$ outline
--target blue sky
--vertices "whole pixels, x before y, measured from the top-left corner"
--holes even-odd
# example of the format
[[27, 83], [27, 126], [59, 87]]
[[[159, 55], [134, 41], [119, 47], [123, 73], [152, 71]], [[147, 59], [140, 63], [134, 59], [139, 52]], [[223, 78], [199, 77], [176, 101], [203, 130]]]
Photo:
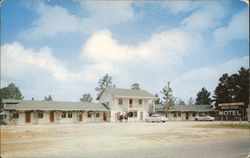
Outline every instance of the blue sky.
[[131, 84], [136, 82], [140, 84], [142, 89], [159, 94], [163, 87], [170, 81], [175, 97], [186, 101], [191, 97], [195, 98], [197, 93], [202, 87], [206, 87], [212, 93], [218, 83], [219, 77], [224, 73], [236, 73], [242, 66], [248, 68], [249, 62], [249, 28], [248, 5], [240, 0], [216, 1], [167, 1], [147, 2], [121, 1], [117, 2], [93, 1], [61, 1], [53, 0], [49, 1], [11, 0], [5, 0], [2, 5], [1, 11], [2, 23], [1, 41], [2, 65], [1, 69], [2, 73], [1, 80], [2, 87], [14, 82], [21, 90], [26, 99], [34, 98], [40, 100], [51, 94], [54, 100], [71, 101], [77, 101], [85, 93], [91, 93], [93, 97], [96, 97], [95, 87], [102, 76], [107, 73], [113, 77], [113, 83], [120, 88], [130, 88]]

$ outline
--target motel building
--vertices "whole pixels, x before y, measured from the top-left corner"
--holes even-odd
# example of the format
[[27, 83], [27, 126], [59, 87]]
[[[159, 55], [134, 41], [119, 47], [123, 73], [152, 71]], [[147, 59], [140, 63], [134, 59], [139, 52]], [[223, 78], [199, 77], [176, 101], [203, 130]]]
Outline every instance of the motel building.
[[110, 118], [111, 122], [118, 122], [119, 118], [120, 115], [129, 114], [128, 121], [145, 121], [145, 120], [154, 109], [155, 101], [155, 96], [144, 90], [129, 89], [113, 88], [106, 88], [102, 91], [101, 91], [97, 99], [99, 103], [103, 103], [109, 107], [111, 112], [110, 114]]
[[81, 124], [81, 123], [104, 122], [108, 122], [110, 117], [109, 116], [110, 112], [109, 108], [104, 105], [100, 103], [94, 103], [72, 102], [45, 101], [21, 100], [2, 100], [2, 107], [3, 109], [1, 113], [1, 122], [8, 124], [52, 124], [77, 123]]
[[[169, 120], [174, 120], [178, 121], [191, 120], [191, 121], [196, 120], [193, 118], [198, 116], [205, 115], [215, 116], [217, 112], [211, 105], [175, 105], [172, 109], [168, 110], [165, 115]], [[158, 113], [164, 113], [164, 105], [160, 104], [156, 104], [155, 107], [155, 111]]]
[[16, 100], [2, 99], [0, 106], [0, 122], [7, 124], [51, 124], [82, 123], [111, 122], [118, 122], [119, 115], [129, 114], [128, 121], [143, 121], [149, 116], [149, 112], [153, 110], [155, 97], [151, 94], [146, 91], [142, 90], [123, 89], [117, 88], [106, 88], [101, 92], [97, 98], [98, 103], [71, 102], [51, 101], [20, 100]]

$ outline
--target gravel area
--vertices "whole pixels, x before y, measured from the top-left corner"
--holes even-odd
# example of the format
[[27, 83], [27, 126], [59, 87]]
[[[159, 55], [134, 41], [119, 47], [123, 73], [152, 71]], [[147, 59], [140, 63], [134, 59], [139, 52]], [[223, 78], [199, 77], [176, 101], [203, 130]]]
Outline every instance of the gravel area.
[[[141, 122], [129, 123], [103, 123], [81, 124], [31, 125], [5, 125], [1, 126], [1, 157], [8, 157], [59, 157], [62, 155], [80, 155], [93, 152], [107, 152], [121, 150], [130, 150], [164, 146], [170, 146], [176, 144], [202, 142], [210, 142], [240, 138], [249, 138], [249, 130], [245, 129], [222, 129], [194, 128], [193, 126], [201, 124], [218, 124], [221, 122], [190, 122], [185, 122], [150, 123]], [[226, 123], [239, 123], [237, 122], [223, 122]]]

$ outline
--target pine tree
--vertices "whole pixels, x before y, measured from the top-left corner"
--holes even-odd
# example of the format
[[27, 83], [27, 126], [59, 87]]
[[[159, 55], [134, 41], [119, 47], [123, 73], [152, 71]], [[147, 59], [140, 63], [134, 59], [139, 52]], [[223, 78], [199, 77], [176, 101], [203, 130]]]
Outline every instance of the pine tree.
[[213, 96], [215, 99], [215, 106], [217, 107], [219, 103], [223, 103], [232, 102], [232, 101], [230, 97], [229, 90], [230, 89], [228, 83], [228, 78], [229, 78], [228, 74], [223, 74], [222, 77], [219, 78], [219, 83], [214, 92], [214, 96]]
[[239, 73], [238, 84], [239, 91], [236, 99], [237, 99], [238, 103], [240, 101], [244, 101], [245, 106], [249, 105], [249, 95], [250, 97], [249, 91], [249, 87], [250, 89], [249, 84], [250, 84], [249, 82], [250, 76], [249, 78], [250, 69], [246, 69], [242, 67], [241, 67], [238, 73]]
[[112, 88], [113, 87], [114, 89], [115, 86], [112, 82], [112, 77], [107, 74], [104, 75], [106, 76], [104, 76], [100, 79], [98, 83], [98, 87], [95, 88], [96, 92], [97, 90], [99, 94], [104, 88]]
[[53, 101], [52, 97], [51, 96], [50, 94], [47, 98], [45, 95], [44, 101]]
[[218, 104], [223, 103], [243, 102], [244, 102], [244, 106], [241, 107], [243, 112], [243, 119], [245, 119], [247, 114], [246, 111], [247, 107], [249, 103], [249, 74], [250, 70], [243, 68], [242, 66], [238, 72], [239, 73], [233, 74], [230, 76], [227, 74], [223, 74], [222, 77], [220, 77], [218, 85], [214, 91], [214, 95], [213, 97], [215, 102], [215, 106], [218, 110]]
[[155, 104], [162, 104], [162, 103], [157, 93], [155, 95], [156, 99], [155, 100]]
[[205, 87], [203, 87], [197, 94], [197, 96], [195, 104], [198, 105], [211, 105], [211, 103], [210, 92], [207, 91]]
[[138, 83], [134, 83], [131, 85], [131, 89], [140, 90], [141, 90], [140, 85]]
[[80, 101], [83, 102], [88, 103], [92, 102], [93, 99], [89, 93], [85, 93], [87, 94], [84, 94], [82, 98], [80, 98]]
[[1, 89], [0, 90], [0, 99], [23, 99], [23, 98], [22, 94], [20, 90], [14, 83], [10, 83], [8, 86]]
[[186, 104], [183, 100], [179, 99], [176, 103], [176, 105], [186, 105]]
[[194, 105], [194, 101], [192, 97], [190, 97], [188, 103], [188, 105]]
[[163, 95], [164, 113], [165, 112], [166, 112], [174, 107], [175, 103], [175, 99], [176, 100], [174, 96], [173, 97], [172, 89], [170, 87], [170, 83], [169, 81], [166, 87], [165, 85], [161, 92]]

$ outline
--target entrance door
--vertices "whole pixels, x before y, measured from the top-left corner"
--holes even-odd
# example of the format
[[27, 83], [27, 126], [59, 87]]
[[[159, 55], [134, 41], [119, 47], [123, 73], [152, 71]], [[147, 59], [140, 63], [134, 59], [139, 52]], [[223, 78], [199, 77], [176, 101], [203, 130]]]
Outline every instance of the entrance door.
[[140, 112], [140, 120], [143, 121], [143, 112]]
[[31, 121], [31, 112], [27, 111], [25, 113], [25, 123], [30, 123]]
[[51, 111], [50, 114], [50, 122], [54, 122], [54, 112]]
[[106, 121], [107, 119], [105, 111], [103, 114], [103, 121]]
[[189, 120], [189, 113], [187, 111], [186, 116], [186, 120]]
[[78, 120], [80, 123], [83, 119], [83, 115], [82, 112], [79, 116]]
[[117, 113], [116, 114], [116, 121], [119, 121], [121, 113], [119, 112]]

